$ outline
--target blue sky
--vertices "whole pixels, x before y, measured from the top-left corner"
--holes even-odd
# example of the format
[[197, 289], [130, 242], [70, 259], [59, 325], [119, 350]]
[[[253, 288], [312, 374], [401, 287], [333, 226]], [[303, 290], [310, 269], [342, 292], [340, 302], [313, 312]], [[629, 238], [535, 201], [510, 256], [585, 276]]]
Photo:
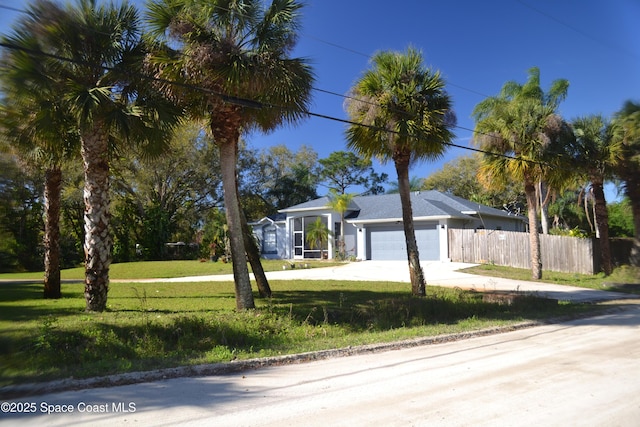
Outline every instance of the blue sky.
[[[471, 113], [475, 105], [487, 96], [495, 95], [507, 80], [526, 81], [528, 68], [540, 67], [543, 88], [547, 88], [551, 81], [558, 78], [568, 79], [570, 83], [568, 98], [560, 105], [560, 113], [567, 119], [594, 113], [610, 116], [628, 99], [640, 100], [640, 2], [636, 0], [449, 0], [445, 1], [423, 0], [386, 1], [368, 0], [307, 0], [304, 8], [300, 39], [294, 54], [308, 58], [313, 65], [317, 80], [315, 88], [345, 95], [354, 82], [369, 65], [369, 57], [379, 50], [404, 50], [410, 45], [422, 50], [426, 65], [440, 70], [445, 78], [458, 119], [455, 144], [471, 146], [473, 123]], [[302, 145], [311, 146], [322, 158], [337, 150], [345, 150], [344, 124], [320, 118], [309, 118], [294, 127], [281, 128], [268, 135], [253, 133], [246, 138], [250, 147], [261, 148], [283, 143], [295, 151]], [[315, 113], [346, 119], [342, 97], [315, 91], [311, 110]], [[449, 149], [442, 160], [420, 163], [412, 168], [411, 176], [425, 177], [442, 167], [443, 163], [471, 152], [461, 149]], [[0, 10], [0, 31], [6, 32], [18, 13]], [[389, 173], [391, 181], [396, 178], [392, 164], [382, 166], [374, 160], [375, 170]], [[0, 5], [23, 9], [25, 2], [0, 0]]]

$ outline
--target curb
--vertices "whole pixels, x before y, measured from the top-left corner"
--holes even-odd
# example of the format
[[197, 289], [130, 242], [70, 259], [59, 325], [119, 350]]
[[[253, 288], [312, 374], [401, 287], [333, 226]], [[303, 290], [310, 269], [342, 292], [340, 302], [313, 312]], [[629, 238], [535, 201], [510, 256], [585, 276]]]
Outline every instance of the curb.
[[389, 351], [428, 345], [433, 345], [510, 332], [555, 322], [547, 321], [529, 321], [516, 324], [460, 333], [417, 338], [386, 343], [365, 345], [270, 357], [170, 368], [166, 368], [152, 371], [132, 372], [85, 379], [76, 379], [72, 378], [41, 383], [33, 383], [10, 386], [0, 388], [0, 399], [12, 399], [22, 397], [94, 388], [121, 386], [156, 381], [178, 378], [218, 375], [224, 375], [269, 367], [305, 363], [332, 358], [345, 357]]

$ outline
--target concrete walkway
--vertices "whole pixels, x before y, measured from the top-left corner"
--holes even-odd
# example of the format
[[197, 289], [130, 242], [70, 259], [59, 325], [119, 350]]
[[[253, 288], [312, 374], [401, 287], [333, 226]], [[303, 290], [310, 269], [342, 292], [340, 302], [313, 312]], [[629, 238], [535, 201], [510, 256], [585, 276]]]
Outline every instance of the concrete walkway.
[[[634, 295], [561, 285], [474, 275], [458, 271], [476, 265], [472, 264], [447, 262], [422, 262], [427, 284], [448, 287], [458, 287], [464, 289], [474, 289], [480, 291], [518, 291], [532, 293], [549, 298], [557, 299], [561, 301], [584, 302], [592, 302], [625, 299], [638, 299], [638, 295]], [[359, 261], [337, 266], [318, 268], [304, 268], [304, 262], [295, 263], [299, 268], [268, 272], [266, 273], [269, 280], [331, 280], [354, 281], [377, 281], [410, 282], [407, 261]], [[163, 279], [148, 279], [144, 282], [183, 282], [206, 281], [233, 281], [233, 275], [211, 275]], [[283, 261], [283, 265], [288, 265], [288, 261]]]

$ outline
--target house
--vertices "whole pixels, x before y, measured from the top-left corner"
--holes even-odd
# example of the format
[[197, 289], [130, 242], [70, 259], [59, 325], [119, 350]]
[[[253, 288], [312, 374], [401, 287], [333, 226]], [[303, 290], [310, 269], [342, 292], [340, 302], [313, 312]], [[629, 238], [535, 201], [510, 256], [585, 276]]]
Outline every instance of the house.
[[[341, 215], [327, 207], [329, 197], [319, 198], [280, 210], [277, 214], [252, 223], [254, 234], [260, 243], [263, 257], [278, 259], [306, 259], [333, 258], [336, 251], [336, 238], [344, 234], [346, 255], [361, 260], [404, 260], [407, 256], [399, 193], [367, 196], [355, 196], [345, 214], [345, 229], [341, 230]], [[418, 191], [411, 194], [415, 233], [421, 260], [449, 261], [448, 228], [524, 231], [526, 218], [437, 191]], [[306, 231], [319, 217], [334, 236], [323, 250], [313, 247], [306, 241]]]

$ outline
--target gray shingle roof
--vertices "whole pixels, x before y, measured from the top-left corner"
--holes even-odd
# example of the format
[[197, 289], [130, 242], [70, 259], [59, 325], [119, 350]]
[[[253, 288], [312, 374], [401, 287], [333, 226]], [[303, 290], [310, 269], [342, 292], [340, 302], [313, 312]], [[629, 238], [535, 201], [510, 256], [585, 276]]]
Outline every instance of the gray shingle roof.
[[[412, 209], [414, 218], [441, 217], [468, 219], [470, 215], [477, 213], [481, 215], [505, 217], [513, 216], [506, 212], [466, 200], [459, 197], [433, 190], [415, 192], [411, 194]], [[360, 221], [366, 221], [392, 219], [402, 219], [402, 212], [399, 194], [383, 194], [385, 195], [355, 196], [347, 215], [347, 219], [356, 219]], [[280, 212], [296, 212], [308, 210], [319, 210], [327, 207], [329, 197], [322, 197], [281, 210]]]

